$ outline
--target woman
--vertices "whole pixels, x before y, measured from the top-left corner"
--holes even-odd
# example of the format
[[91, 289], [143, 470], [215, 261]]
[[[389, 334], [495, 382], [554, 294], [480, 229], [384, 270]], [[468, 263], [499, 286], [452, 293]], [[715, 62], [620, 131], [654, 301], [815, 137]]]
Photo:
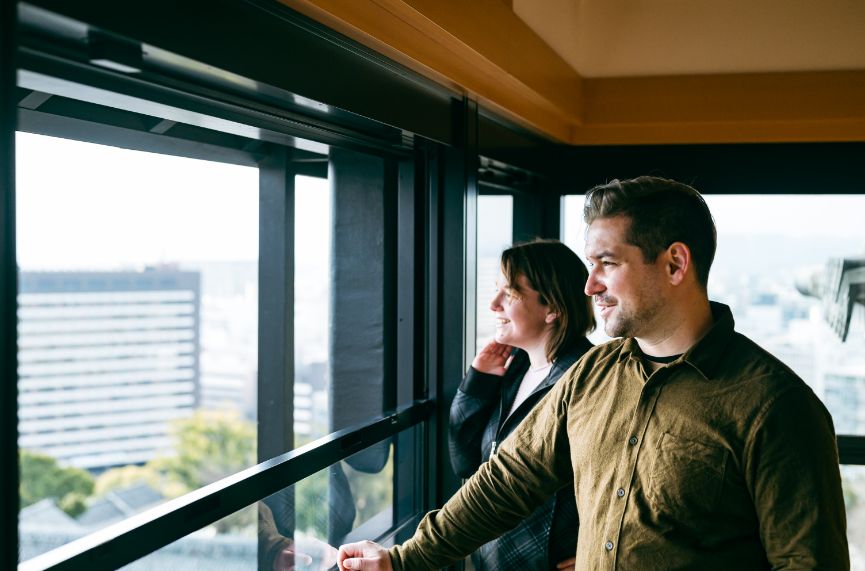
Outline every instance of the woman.
[[[450, 416], [450, 455], [455, 472], [462, 478], [470, 477], [561, 377], [592, 345], [585, 337], [595, 326], [590, 299], [582, 291], [589, 275], [581, 260], [561, 242], [550, 240], [538, 240], [508, 248], [501, 255], [501, 271], [490, 307], [497, 320], [495, 338], [477, 354], [453, 401]], [[557, 569], [573, 569], [578, 523], [573, 487], [566, 486], [514, 529], [482, 547], [471, 556], [477, 571], [518, 571]]]

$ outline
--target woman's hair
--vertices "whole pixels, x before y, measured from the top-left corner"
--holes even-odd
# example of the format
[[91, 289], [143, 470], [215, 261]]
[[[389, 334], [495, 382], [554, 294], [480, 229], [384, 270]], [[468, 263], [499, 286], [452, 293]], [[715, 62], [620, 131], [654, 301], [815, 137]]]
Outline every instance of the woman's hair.
[[526, 295], [519, 290], [518, 276], [523, 275], [529, 283], [540, 295], [540, 302], [558, 315], [552, 325], [552, 331], [546, 346], [546, 356], [551, 361], [555, 359], [561, 350], [576, 343], [579, 338], [594, 330], [595, 324], [591, 298], [583, 293], [588, 276], [586, 267], [575, 253], [558, 240], [537, 240], [515, 245], [503, 251], [501, 258], [501, 270], [511, 289], [519, 295]]

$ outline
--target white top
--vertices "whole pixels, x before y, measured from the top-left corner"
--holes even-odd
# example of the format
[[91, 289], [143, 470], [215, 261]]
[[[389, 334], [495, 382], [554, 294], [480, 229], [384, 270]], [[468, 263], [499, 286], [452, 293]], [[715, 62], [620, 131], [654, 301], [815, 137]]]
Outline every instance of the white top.
[[508, 415], [509, 416], [523, 403], [548, 375], [553, 363], [548, 363], [535, 369], [530, 367], [524, 375], [515, 398]]

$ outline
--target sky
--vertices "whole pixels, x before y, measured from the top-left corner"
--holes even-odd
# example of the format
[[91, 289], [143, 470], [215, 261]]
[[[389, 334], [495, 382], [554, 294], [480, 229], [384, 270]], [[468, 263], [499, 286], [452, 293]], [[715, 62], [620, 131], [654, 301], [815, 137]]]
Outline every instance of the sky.
[[[23, 270], [139, 268], [154, 264], [212, 261], [256, 261], [258, 257], [258, 172], [257, 168], [143, 152], [19, 132], [17, 138], [17, 262]], [[299, 235], [320, 235], [322, 222], [330, 224], [328, 181], [298, 176], [296, 196], [298, 209], [297, 230]], [[327, 254], [329, 243], [311, 239], [303, 247]]]
[[[740, 242], [737, 238], [753, 238], [769, 236], [824, 245], [828, 241], [846, 243], [847, 249], [842, 255], [865, 255], [865, 195], [705, 195], [705, 199], [715, 220], [719, 238], [719, 247], [724, 247], [726, 238]], [[582, 221], [583, 196], [573, 195], [565, 198], [564, 211], [563, 240], [583, 256], [585, 226]]]
[[[256, 168], [116, 148], [19, 132], [17, 140], [17, 215], [18, 261], [23, 270], [132, 268], [163, 263], [213, 261], [255, 261], [258, 257], [258, 172]], [[706, 197], [715, 218], [722, 246], [726, 237], [764, 235], [798, 240], [825, 238], [850, 245], [846, 254], [865, 254], [865, 196], [813, 195], [806, 196], [784, 195], [711, 195]], [[327, 180], [297, 177], [297, 236], [320, 236], [330, 222]], [[480, 254], [497, 253], [511, 241], [512, 205], [510, 197], [484, 197], [478, 220]], [[564, 199], [564, 241], [582, 255], [584, 228], [581, 221], [582, 196], [576, 195]], [[313, 260], [327, 258], [328, 242], [315, 239], [302, 242]]]

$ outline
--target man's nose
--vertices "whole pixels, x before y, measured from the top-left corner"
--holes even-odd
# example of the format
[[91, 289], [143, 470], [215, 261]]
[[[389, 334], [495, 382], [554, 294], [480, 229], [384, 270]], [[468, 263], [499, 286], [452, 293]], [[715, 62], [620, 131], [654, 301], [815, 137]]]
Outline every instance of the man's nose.
[[595, 295], [601, 292], [605, 289], [599, 280], [595, 276], [594, 272], [590, 272], [584, 289], [584, 293], [589, 296]]

